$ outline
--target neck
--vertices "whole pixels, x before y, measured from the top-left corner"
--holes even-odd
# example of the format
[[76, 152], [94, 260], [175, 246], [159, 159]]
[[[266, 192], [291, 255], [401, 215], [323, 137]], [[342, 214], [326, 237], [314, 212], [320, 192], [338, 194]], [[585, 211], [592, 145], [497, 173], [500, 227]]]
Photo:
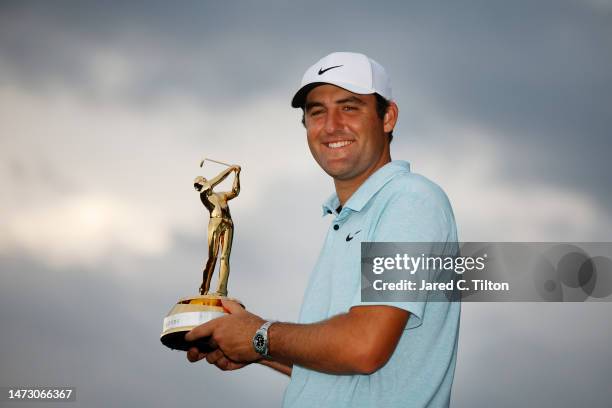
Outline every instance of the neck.
[[358, 188], [376, 171], [391, 161], [390, 154], [382, 155], [380, 160], [370, 168], [365, 171], [361, 174], [353, 178], [346, 180], [334, 179], [335, 189], [341, 206], [343, 206]]

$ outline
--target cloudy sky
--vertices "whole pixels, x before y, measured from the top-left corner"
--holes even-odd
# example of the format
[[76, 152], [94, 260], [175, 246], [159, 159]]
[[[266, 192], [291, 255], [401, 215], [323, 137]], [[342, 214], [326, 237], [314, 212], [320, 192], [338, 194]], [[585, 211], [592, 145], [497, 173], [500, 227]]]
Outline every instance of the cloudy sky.
[[[305, 285], [330, 220], [320, 218], [320, 204], [334, 187], [309, 156], [299, 113], [288, 105], [305, 69], [331, 51], [361, 51], [383, 64], [391, 76], [400, 117], [392, 147], [392, 158], [410, 161], [414, 170], [442, 185], [452, 201], [462, 241], [612, 241], [612, 173], [608, 159], [612, 145], [612, 2], [608, 0], [556, 1], [361, 2], [211, 2], [0, 2], [0, 324], [0, 386], [76, 385], [78, 407], [126, 406], [163, 407], [177, 403], [278, 406], [288, 380], [264, 367], [255, 366], [224, 374], [205, 364], [189, 365], [182, 353], [168, 351], [158, 342], [162, 319], [177, 298], [196, 293], [204, 260], [207, 215], [190, 183], [196, 175], [214, 175], [221, 167], [198, 168], [199, 159], [209, 157], [242, 165], [242, 193], [231, 205], [236, 227], [229, 292], [263, 317], [295, 321]], [[610, 304], [490, 304], [464, 304], [453, 404], [458, 407], [519, 406], [608, 406], [612, 373]]]

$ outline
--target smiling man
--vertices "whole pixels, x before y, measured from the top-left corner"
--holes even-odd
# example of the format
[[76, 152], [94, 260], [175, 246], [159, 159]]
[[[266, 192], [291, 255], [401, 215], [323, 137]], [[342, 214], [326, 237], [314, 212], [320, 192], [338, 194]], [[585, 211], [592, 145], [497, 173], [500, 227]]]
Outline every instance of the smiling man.
[[234, 302], [223, 302], [231, 314], [199, 326], [187, 334], [187, 340], [210, 336], [218, 348], [206, 355], [193, 348], [187, 353], [190, 361], [206, 360], [224, 370], [238, 369], [255, 360], [292, 377], [284, 398], [285, 407], [448, 407], [455, 366], [460, 310], [459, 302], [361, 302], [360, 242], [444, 242], [450, 256], [455, 254], [457, 238], [454, 217], [448, 199], [440, 188], [424, 177], [411, 172], [408, 162], [391, 161], [390, 146], [398, 116], [398, 107], [391, 99], [390, 79], [381, 65], [362, 54], [339, 52], [328, 55], [307, 70], [291, 105], [303, 110], [309, 148], [315, 160], [334, 181], [335, 192], [323, 205], [323, 213], [333, 218], [304, 296], [299, 323], [270, 322], [244, 310]]

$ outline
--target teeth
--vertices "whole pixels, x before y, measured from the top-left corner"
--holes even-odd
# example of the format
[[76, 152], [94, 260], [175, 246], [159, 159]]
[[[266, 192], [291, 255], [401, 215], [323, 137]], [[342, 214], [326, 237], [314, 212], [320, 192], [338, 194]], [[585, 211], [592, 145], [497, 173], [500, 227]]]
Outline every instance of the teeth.
[[328, 143], [328, 147], [333, 148], [338, 148], [346, 146], [352, 143], [352, 141], [340, 141], [338, 142], [334, 142]]

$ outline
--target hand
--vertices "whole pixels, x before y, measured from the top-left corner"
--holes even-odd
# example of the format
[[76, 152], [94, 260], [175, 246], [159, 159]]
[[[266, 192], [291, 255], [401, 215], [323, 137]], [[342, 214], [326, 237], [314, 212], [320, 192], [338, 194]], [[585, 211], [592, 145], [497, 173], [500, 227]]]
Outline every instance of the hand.
[[194, 363], [201, 360], [205, 358], [210, 364], [214, 364], [220, 369], [224, 371], [229, 371], [239, 369], [245, 367], [251, 363], [238, 363], [229, 359], [218, 349], [208, 353], [209, 354], [200, 352], [197, 348], [193, 347], [187, 353], [187, 358], [190, 362]]
[[223, 357], [229, 360], [228, 363], [221, 360], [220, 364], [230, 366], [232, 366], [231, 362], [238, 363], [247, 363], [255, 361], [262, 357], [253, 349], [252, 340], [255, 333], [265, 321], [261, 318], [245, 310], [241, 305], [236, 302], [228, 300], [222, 300], [223, 306], [230, 314], [213, 320], [196, 327], [186, 334], [185, 339], [188, 341], [193, 341], [205, 337], [211, 336], [212, 342], [216, 344], [221, 354], [215, 352], [216, 350], [201, 357], [201, 353], [192, 353], [188, 355], [188, 359], [197, 361], [205, 357], [214, 363], [218, 361]]

